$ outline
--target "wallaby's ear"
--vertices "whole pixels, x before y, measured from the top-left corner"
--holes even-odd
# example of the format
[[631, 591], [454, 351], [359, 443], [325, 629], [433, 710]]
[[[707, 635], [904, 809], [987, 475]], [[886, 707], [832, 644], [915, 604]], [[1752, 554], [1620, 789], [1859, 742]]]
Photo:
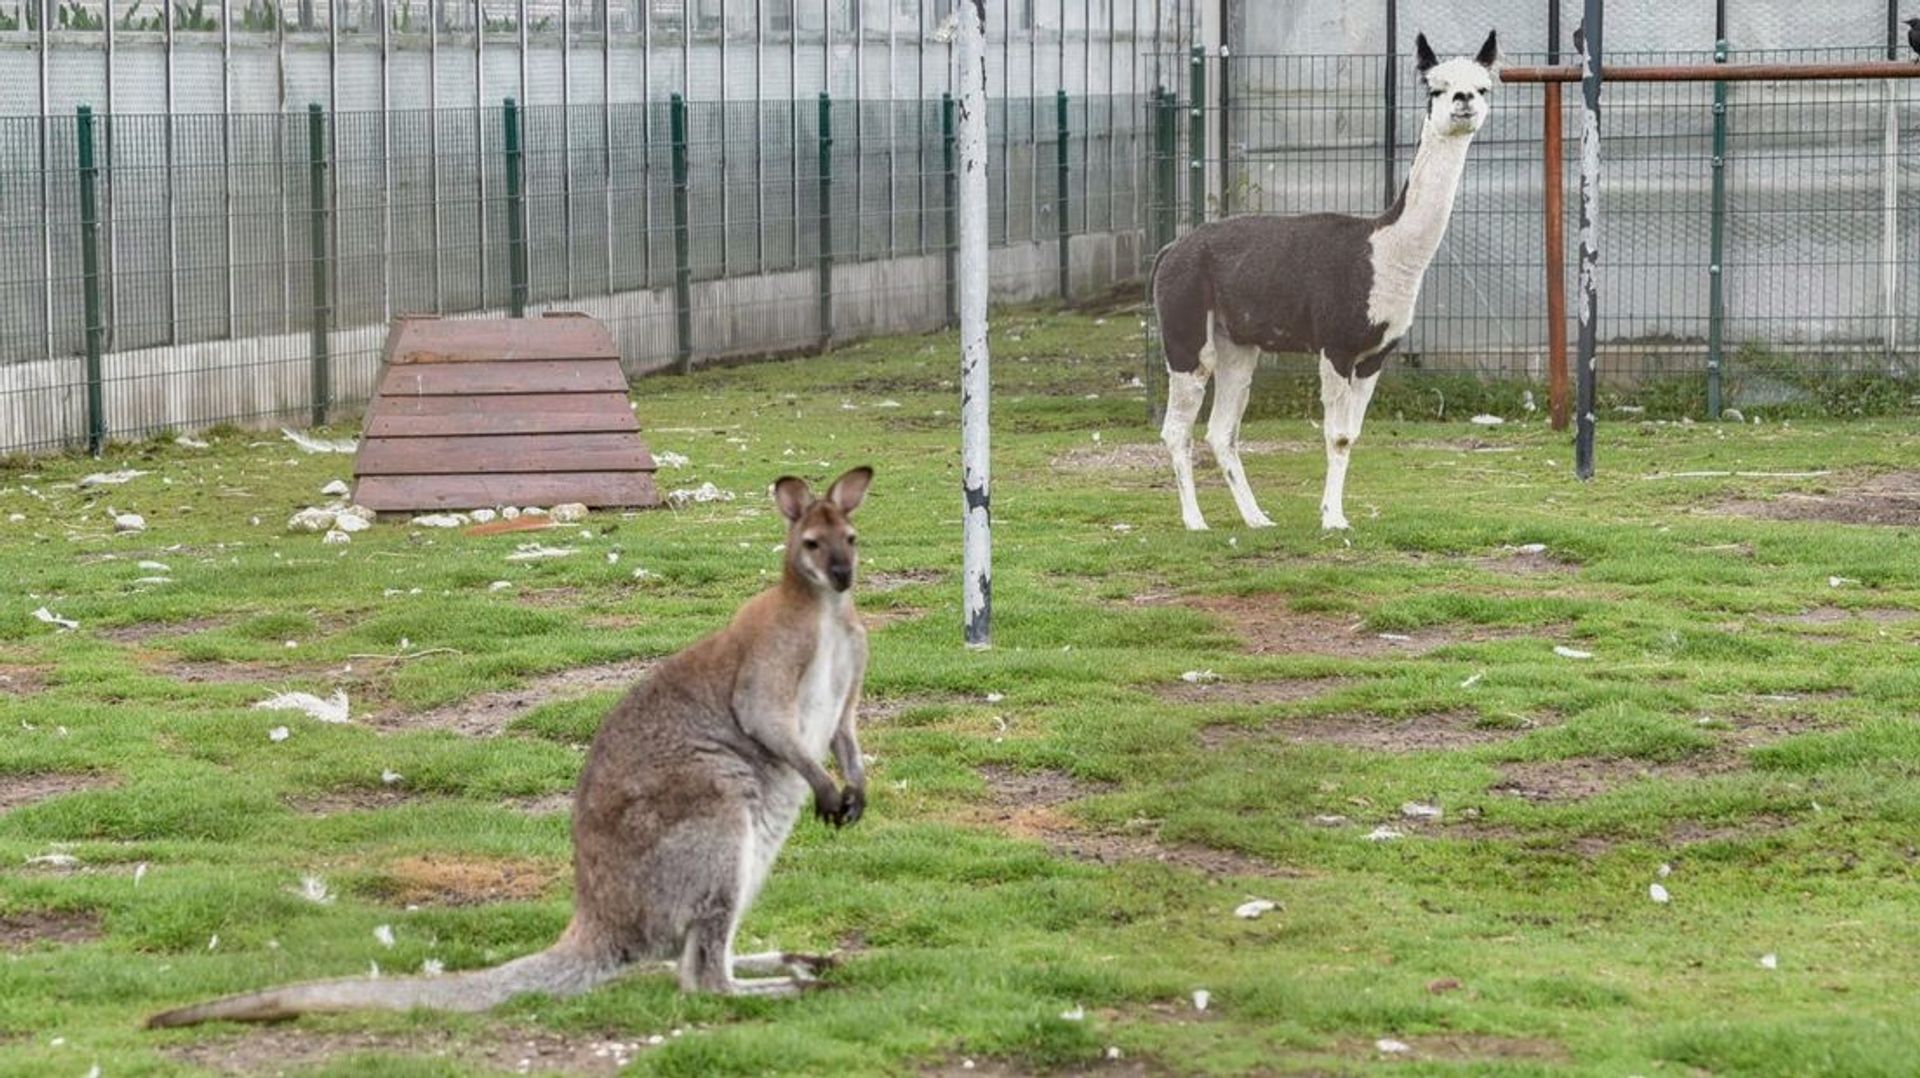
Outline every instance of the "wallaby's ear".
[[850, 470], [833, 482], [825, 498], [835, 504], [844, 512], [850, 514], [862, 503], [873, 476], [873, 471], [870, 467], [862, 466]]
[[1438, 59], [1425, 37], [1423, 32], [1416, 36], [1416, 53], [1418, 70], [1423, 74], [1430, 69], [1438, 64]]
[[1477, 63], [1484, 67], [1492, 68], [1499, 59], [1499, 51], [1497, 39], [1497, 31], [1490, 31], [1488, 36], [1475, 58]]
[[813, 499], [806, 481], [792, 476], [783, 476], [774, 483], [774, 495], [776, 503], [783, 515], [790, 521], [798, 521], [806, 508]]

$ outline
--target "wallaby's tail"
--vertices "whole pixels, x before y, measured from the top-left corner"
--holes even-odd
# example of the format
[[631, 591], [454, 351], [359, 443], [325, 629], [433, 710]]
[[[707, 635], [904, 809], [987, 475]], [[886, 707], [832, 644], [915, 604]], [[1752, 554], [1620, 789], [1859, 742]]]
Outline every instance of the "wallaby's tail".
[[377, 1009], [405, 1011], [417, 1008], [452, 1011], [482, 1011], [520, 995], [535, 992], [558, 996], [577, 995], [619, 975], [625, 967], [621, 963], [588, 953], [564, 939], [550, 949], [488, 969], [436, 977], [410, 977], [387, 979], [346, 979], [298, 984], [215, 1000], [154, 1015], [146, 1023], [149, 1029], [176, 1027], [211, 1021], [271, 1021], [291, 1018], [302, 1014]]

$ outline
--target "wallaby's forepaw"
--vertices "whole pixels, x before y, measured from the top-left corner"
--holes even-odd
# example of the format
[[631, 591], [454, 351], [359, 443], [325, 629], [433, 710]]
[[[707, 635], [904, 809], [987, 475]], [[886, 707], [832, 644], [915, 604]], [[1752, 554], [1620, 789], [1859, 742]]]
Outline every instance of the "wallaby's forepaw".
[[840, 812], [834, 823], [836, 827], [848, 826], [857, 822], [864, 814], [865, 798], [864, 789], [856, 786], [848, 786], [842, 791]]
[[844, 802], [840, 790], [828, 784], [825, 788], [815, 790], [814, 805], [817, 818], [823, 822], [836, 827], [841, 826], [844, 809]]

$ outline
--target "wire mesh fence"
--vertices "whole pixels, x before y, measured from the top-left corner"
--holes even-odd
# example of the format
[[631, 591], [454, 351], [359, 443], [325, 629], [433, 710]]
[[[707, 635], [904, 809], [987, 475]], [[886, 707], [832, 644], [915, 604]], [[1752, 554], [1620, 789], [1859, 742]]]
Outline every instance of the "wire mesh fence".
[[[1669, 412], [1699, 414], [1707, 410], [1710, 366], [1719, 359], [1725, 404], [1846, 414], [1920, 407], [1920, 141], [1920, 79], [1719, 83], [1608, 82], [1603, 99], [1599, 369], [1603, 387]], [[1187, 55], [1188, 85], [1154, 103], [1148, 243], [1151, 250], [1196, 222], [1240, 212], [1378, 214], [1392, 201], [1417, 154], [1426, 101], [1410, 56], [1209, 56]], [[1418, 310], [1395, 363], [1399, 370], [1533, 384], [1545, 382], [1548, 338], [1545, 243], [1544, 94], [1539, 86], [1496, 86], [1492, 116], [1473, 144], [1446, 237], [1424, 280]], [[1580, 110], [1577, 92], [1562, 102], [1565, 235], [1577, 234]], [[1812, 64], [1884, 59], [1875, 48], [1726, 52], [1730, 61]], [[1607, 64], [1713, 64], [1715, 52], [1608, 54]], [[1577, 268], [1571, 254], [1557, 272], [1572, 295]], [[1311, 376], [1311, 366], [1294, 360], [1276, 368]], [[1541, 55], [1508, 54], [1509, 63], [1540, 63]]]
[[[316, 415], [363, 400], [376, 377], [385, 325], [397, 314], [492, 315], [554, 307], [584, 310], [609, 322], [634, 372], [705, 357], [811, 348], [877, 332], [935, 328], [950, 320], [952, 109], [945, 101], [684, 102], [678, 96], [633, 106], [534, 106], [422, 111], [90, 117], [85, 140], [77, 116], [0, 119], [0, 452], [33, 451], [219, 422]], [[995, 164], [1016, 197], [995, 205], [995, 297], [1009, 301], [1093, 293], [1138, 275], [1145, 109], [1130, 94], [996, 102], [1014, 128], [999, 128]], [[94, 198], [81, 198], [81, 145], [90, 145]], [[98, 300], [98, 337], [89, 338], [88, 295]], [[82, 267], [90, 236], [98, 251], [97, 273]], [[87, 385], [90, 363], [103, 372], [97, 389]]]

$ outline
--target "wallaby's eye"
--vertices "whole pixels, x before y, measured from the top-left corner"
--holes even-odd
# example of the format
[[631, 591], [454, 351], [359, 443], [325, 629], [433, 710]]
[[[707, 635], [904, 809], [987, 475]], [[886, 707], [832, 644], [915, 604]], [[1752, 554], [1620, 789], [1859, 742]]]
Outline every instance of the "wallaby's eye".
[[817, 550], [819, 546], [818, 541], [811, 538], [803, 539], [803, 545], [806, 550]]
[[1445, 91], [1436, 89], [1434, 90], [1430, 90], [1429, 95], [1431, 99], [1439, 98], [1445, 96]]

